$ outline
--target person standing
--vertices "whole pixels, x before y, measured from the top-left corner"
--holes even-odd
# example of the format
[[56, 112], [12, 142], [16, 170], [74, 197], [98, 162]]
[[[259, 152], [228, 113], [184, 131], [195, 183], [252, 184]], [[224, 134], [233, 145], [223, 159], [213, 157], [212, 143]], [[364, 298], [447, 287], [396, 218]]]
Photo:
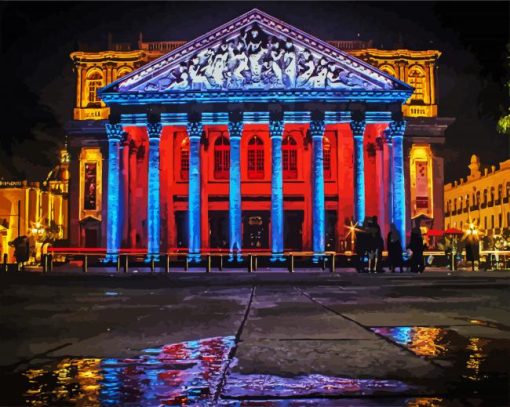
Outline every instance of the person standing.
[[423, 239], [421, 234], [421, 230], [417, 227], [412, 229], [410, 241], [409, 245], [407, 247], [412, 251], [410, 263], [411, 267], [411, 272], [423, 273], [425, 267], [423, 254], [424, 250]]
[[392, 223], [390, 227], [390, 231], [387, 237], [387, 245], [389, 265], [391, 272], [395, 272], [396, 268], [399, 267], [401, 274], [403, 271], [403, 264], [402, 251], [403, 253], [402, 244], [400, 238], [400, 234], [396, 227], [396, 225]]

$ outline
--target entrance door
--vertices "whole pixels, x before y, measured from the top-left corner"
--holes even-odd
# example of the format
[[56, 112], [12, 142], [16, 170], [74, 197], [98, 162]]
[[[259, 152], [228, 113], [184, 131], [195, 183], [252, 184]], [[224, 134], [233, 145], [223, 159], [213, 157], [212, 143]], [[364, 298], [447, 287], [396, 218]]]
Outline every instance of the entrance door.
[[285, 250], [289, 250], [302, 251], [302, 232], [304, 216], [304, 212], [299, 210], [294, 211], [284, 211], [284, 246]]
[[88, 248], [97, 248], [98, 246], [98, 241], [97, 237], [98, 234], [96, 229], [86, 229], [84, 230], [85, 234], [85, 247]]
[[229, 234], [228, 225], [229, 227], [228, 211], [209, 211], [210, 242], [210, 248], [228, 248], [229, 244]]
[[326, 232], [325, 241], [325, 250], [330, 251], [336, 251], [336, 235], [337, 213], [335, 210], [326, 210], [326, 217], [325, 234]]
[[269, 249], [269, 211], [243, 211], [243, 249]]
[[188, 211], [177, 211], [175, 214], [176, 225], [177, 231], [177, 248], [186, 248], [188, 245]]

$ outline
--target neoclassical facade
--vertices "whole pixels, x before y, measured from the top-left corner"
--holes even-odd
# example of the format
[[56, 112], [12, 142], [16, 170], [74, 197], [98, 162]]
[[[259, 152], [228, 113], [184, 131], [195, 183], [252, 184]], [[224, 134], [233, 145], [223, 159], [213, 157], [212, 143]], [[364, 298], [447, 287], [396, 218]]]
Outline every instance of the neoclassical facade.
[[112, 43], [105, 52], [76, 52], [71, 55], [77, 75], [75, 115], [68, 128], [72, 148], [71, 183], [71, 245], [86, 247], [105, 247], [112, 260], [124, 249], [147, 251], [148, 259], [179, 248], [188, 249], [191, 259], [199, 259], [200, 253], [213, 249], [270, 251], [276, 260], [287, 250], [313, 251], [318, 257], [326, 250], [344, 250], [346, 226], [352, 219], [361, 222], [368, 216], [377, 216], [384, 232], [395, 222], [404, 239], [413, 219], [418, 219], [428, 227], [441, 228], [443, 166], [440, 150], [450, 119], [437, 117], [435, 66], [440, 55], [439, 51], [378, 50], [358, 41], [323, 41], [258, 10], [253, 10], [189, 42], [138, 42], [138, 50]]

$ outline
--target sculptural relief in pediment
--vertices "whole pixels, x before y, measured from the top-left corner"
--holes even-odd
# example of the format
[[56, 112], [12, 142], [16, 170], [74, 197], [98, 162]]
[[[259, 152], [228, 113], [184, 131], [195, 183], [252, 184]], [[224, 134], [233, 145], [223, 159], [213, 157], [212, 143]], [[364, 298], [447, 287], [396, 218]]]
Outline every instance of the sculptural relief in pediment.
[[342, 65], [333, 59], [299, 43], [288, 37], [263, 31], [258, 23], [253, 23], [235, 35], [222, 39], [210, 46], [198, 51], [154, 79], [144, 83], [138, 91], [160, 92], [175, 90], [278, 89], [382, 89], [383, 87], [364, 78], [352, 69]]

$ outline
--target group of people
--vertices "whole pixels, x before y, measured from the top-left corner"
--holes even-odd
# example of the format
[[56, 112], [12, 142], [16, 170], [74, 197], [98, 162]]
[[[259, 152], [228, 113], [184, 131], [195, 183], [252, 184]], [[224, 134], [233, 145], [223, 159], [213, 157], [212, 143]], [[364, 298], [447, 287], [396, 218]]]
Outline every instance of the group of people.
[[[355, 251], [357, 259], [357, 263], [356, 267], [358, 272], [367, 272], [367, 267], [369, 273], [384, 272], [382, 254], [384, 247], [384, 241], [382, 235], [381, 229], [377, 221], [377, 216], [365, 218], [363, 225], [356, 230]], [[416, 227], [412, 229], [411, 235], [409, 243], [406, 247], [408, 260], [404, 262], [404, 246], [401, 241], [400, 234], [395, 224], [391, 224], [390, 230], [387, 236], [386, 243], [386, 247], [388, 254], [388, 266], [390, 271], [394, 272], [398, 269], [402, 273], [406, 262], [409, 267], [411, 272], [422, 273], [425, 268], [425, 264], [423, 252], [425, 248], [420, 228]]]

